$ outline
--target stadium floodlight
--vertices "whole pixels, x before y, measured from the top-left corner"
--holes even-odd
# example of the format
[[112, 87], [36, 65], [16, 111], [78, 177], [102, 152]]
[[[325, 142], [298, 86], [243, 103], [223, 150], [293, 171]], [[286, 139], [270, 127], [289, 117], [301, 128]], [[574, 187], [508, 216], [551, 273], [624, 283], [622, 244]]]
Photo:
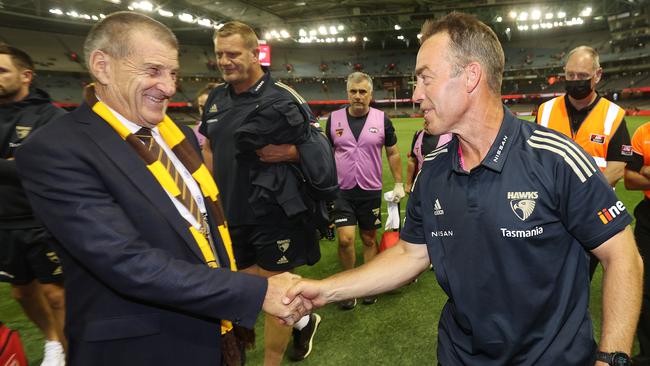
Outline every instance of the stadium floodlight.
[[79, 14], [75, 11], [74, 10], [72, 11], [66, 12], [66, 16], [67, 15], [74, 18], [78, 18], [79, 16]]
[[301, 37], [305, 37], [307, 36], [307, 32], [303, 29], [299, 29], [299, 36]]
[[264, 36], [265, 38], [265, 39], [269, 40], [273, 37], [272, 36], [270, 32], [266, 32]]
[[338, 43], [341, 43], [345, 41], [346, 40], [342, 37], [338, 37], [337, 40]]
[[153, 5], [151, 2], [144, 0], [146, 1], [133, 2], [129, 5], [135, 9], [150, 12], [154, 11], [153, 10]]
[[86, 14], [80, 14], [80, 17], [84, 19], [89, 20], [91, 19], [90, 15]]
[[194, 18], [191, 14], [185, 13], [181, 13], [178, 15], [178, 19], [181, 21], [188, 23], [194, 23]]
[[557, 16], [557, 18], [562, 19], [566, 17], [566, 13], [563, 11], [558, 11]]
[[290, 33], [286, 30], [285, 31], [284, 29], [280, 31], [280, 36], [285, 39], [290, 37]]
[[397, 38], [399, 40], [404, 40], [405, 37], [402, 35], [398, 35]]
[[198, 24], [205, 27], [212, 27], [212, 21], [208, 19], [202, 18], [201, 19], [197, 19], [197, 24]]
[[422, 38], [422, 34], [420, 33], [417, 34], [417, 39], [421, 39]]
[[57, 8], [51, 8], [53, 9], [49, 9], [49, 13], [51, 13], [57, 15], [63, 15], [63, 11], [61, 9]]
[[338, 32], [336, 27], [334, 26], [330, 26], [329, 29], [329, 33], [332, 35], [336, 35]]
[[99, 17], [95, 15], [92, 15], [91, 18], [92, 20], [97, 21], [99, 20]]
[[174, 15], [174, 13], [170, 11], [160, 8], [159, 10], [158, 8], [158, 13], [160, 16], [167, 17], [173, 17]]
[[516, 11], [510, 11], [509, 13], [509, 17], [512, 19], [516, 19], [518, 14], [517, 13]]
[[588, 6], [587, 6], [580, 12], [580, 16], [585, 17], [589, 17], [592, 13], [592, 8]]
[[364, 42], [368, 42], [369, 40], [369, 38], [364, 36], [363, 39]]
[[342, 31], [344, 30], [344, 26], [341, 24], [340, 23], [337, 27], [338, 31]]
[[531, 27], [532, 30], [538, 30], [540, 28], [539, 24], [532, 24]]
[[401, 26], [397, 24], [394, 25], [394, 30], [401, 30]]
[[521, 12], [518, 17], [518, 20], [523, 21], [529, 20], [528, 19], [528, 13], [524, 11], [525, 12]]
[[502, 22], [503, 18], [501, 16], [497, 16], [496, 18], [496, 22], [498, 22], [498, 23]]
[[533, 9], [531, 12], [531, 19], [534, 20], [539, 20], [541, 17], [541, 11], [538, 9]]
[[318, 29], [319, 34], [324, 35], [328, 35], [328, 34], [327, 30], [325, 26], [320, 26]]
[[99, 16], [102, 20], [103, 19], [106, 17], [103, 13], [100, 13]]
[[550, 12], [545, 14], [545, 19], [548, 20], [553, 19], [554, 15], [554, 14]]
[[[510, 29], [509, 27], [505, 29], [505, 33], [507, 34], [511, 33], [511, 27]], [[419, 35], [418, 39], [421, 38], [421, 35]]]

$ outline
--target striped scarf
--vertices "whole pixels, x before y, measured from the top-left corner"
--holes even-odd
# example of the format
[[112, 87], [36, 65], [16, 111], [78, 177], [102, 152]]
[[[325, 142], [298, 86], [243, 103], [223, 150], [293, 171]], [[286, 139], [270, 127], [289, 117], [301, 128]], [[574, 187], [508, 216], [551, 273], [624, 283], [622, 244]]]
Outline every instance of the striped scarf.
[[[213, 178], [196, 151], [180, 129], [166, 114], [163, 120], [157, 125], [160, 135], [179, 160], [191, 174], [199, 186], [203, 195], [206, 208], [213, 218], [218, 226], [218, 232], [227, 254], [230, 270], [235, 271], [237, 270], [232, 247], [232, 243], [225, 219], [224, 212], [219, 199], [219, 191]], [[115, 116], [107, 106], [96, 98], [93, 84], [85, 88], [84, 95], [85, 99], [95, 113], [107, 122], [118, 134], [124, 140], [142, 157], [145, 162], [152, 161], [147, 168], [166, 192], [175, 197], [180, 195], [179, 188], [163, 164], [147, 150], [141, 140], [133, 134]], [[204, 257], [206, 264], [212, 268], [218, 268], [219, 263], [208, 239], [205, 235], [188, 223], [188, 229]], [[227, 320], [222, 320], [221, 331], [222, 335], [229, 332], [233, 327], [231, 322]]]

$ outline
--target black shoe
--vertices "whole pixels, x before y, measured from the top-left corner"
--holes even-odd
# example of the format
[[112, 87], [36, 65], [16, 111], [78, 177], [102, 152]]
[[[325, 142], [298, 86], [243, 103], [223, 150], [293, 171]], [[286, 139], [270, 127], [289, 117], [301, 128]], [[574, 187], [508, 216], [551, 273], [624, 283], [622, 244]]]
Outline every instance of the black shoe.
[[310, 353], [312, 349], [313, 338], [318, 328], [321, 318], [318, 314], [314, 313], [309, 316], [310, 318], [308, 324], [301, 330], [293, 328], [293, 347], [289, 355], [289, 359], [293, 361], [300, 361], [306, 358]]
[[371, 305], [376, 303], [378, 299], [377, 297], [367, 297], [362, 300], [362, 304], [367, 305]]
[[357, 300], [355, 299], [348, 299], [350, 300], [346, 300], [338, 302], [338, 305], [339, 309], [344, 310], [351, 310], [356, 306], [357, 302]]

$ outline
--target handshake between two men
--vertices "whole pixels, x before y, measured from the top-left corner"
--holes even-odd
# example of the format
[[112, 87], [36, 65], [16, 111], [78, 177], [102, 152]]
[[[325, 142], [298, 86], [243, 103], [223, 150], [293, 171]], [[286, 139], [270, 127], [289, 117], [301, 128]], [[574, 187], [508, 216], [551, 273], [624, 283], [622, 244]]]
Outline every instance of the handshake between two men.
[[430, 263], [425, 245], [418, 245], [405, 242], [401, 240], [394, 246], [381, 253], [371, 261], [359, 267], [347, 271], [341, 272], [322, 280], [305, 279], [296, 274], [284, 273], [270, 277], [268, 281], [268, 287], [262, 309], [267, 313], [276, 317], [286, 325], [292, 325], [314, 309], [321, 307], [329, 303], [355, 298], [374, 295], [386, 292], [408, 283], [421, 273], [429, 268]]

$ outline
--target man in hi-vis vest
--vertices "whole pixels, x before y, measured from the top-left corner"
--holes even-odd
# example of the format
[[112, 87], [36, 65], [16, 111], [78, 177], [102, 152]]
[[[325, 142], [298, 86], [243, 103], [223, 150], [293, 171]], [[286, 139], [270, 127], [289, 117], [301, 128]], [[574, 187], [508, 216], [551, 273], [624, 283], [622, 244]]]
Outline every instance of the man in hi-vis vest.
[[[332, 112], [327, 121], [326, 133], [334, 148], [340, 195], [335, 202], [332, 217], [337, 228], [339, 260], [344, 270], [353, 269], [356, 259], [355, 246], [356, 227], [358, 223], [363, 244], [363, 254], [364, 262], [368, 262], [377, 255], [376, 231], [381, 225], [382, 157], [382, 147], [385, 147], [387, 159], [395, 184], [393, 191], [394, 202], [399, 202], [405, 195], [402, 179], [401, 161], [397, 144], [397, 138], [391, 121], [382, 111], [370, 107], [373, 88], [371, 76], [361, 72], [354, 72], [348, 76], [346, 86], [349, 102], [349, 106]], [[356, 306], [356, 298], [339, 302], [339, 307], [344, 310], [350, 310]], [[376, 302], [375, 296], [362, 299], [364, 304], [369, 305]]]
[[[569, 53], [565, 67], [566, 87], [566, 95], [557, 97], [542, 104], [537, 112], [537, 123], [560, 132], [571, 138], [587, 152], [592, 157], [610, 185], [614, 187], [623, 174], [626, 165], [632, 158], [633, 153], [628, 130], [624, 118], [625, 110], [612, 102], [600, 96], [595, 90], [595, 86], [601, 79], [603, 71], [599, 63], [599, 55], [593, 48], [586, 46], [580, 46], [575, 48]], [[590, 271], [592, 278], [598, 263], [597, 259], [591, 254]]]
[[563, 133], [574, 140], [589, 154], [593, 157], [596, 163], [612, 187], [622, 178], [626, 164], [632, 157], [632, 150], [629, 133], [624, 118], [625, 110], [617, 105], [602, 97], [595, 90], [595, 86], [601, 79], [603, 71], [599, 63], [599, 55], [593, 48], [586, 46], [578, 46], [569, 53], [565, 67], [566, 87], [566, 95], [554, 98], [542, 104], [537, 114], [537, 123]]

